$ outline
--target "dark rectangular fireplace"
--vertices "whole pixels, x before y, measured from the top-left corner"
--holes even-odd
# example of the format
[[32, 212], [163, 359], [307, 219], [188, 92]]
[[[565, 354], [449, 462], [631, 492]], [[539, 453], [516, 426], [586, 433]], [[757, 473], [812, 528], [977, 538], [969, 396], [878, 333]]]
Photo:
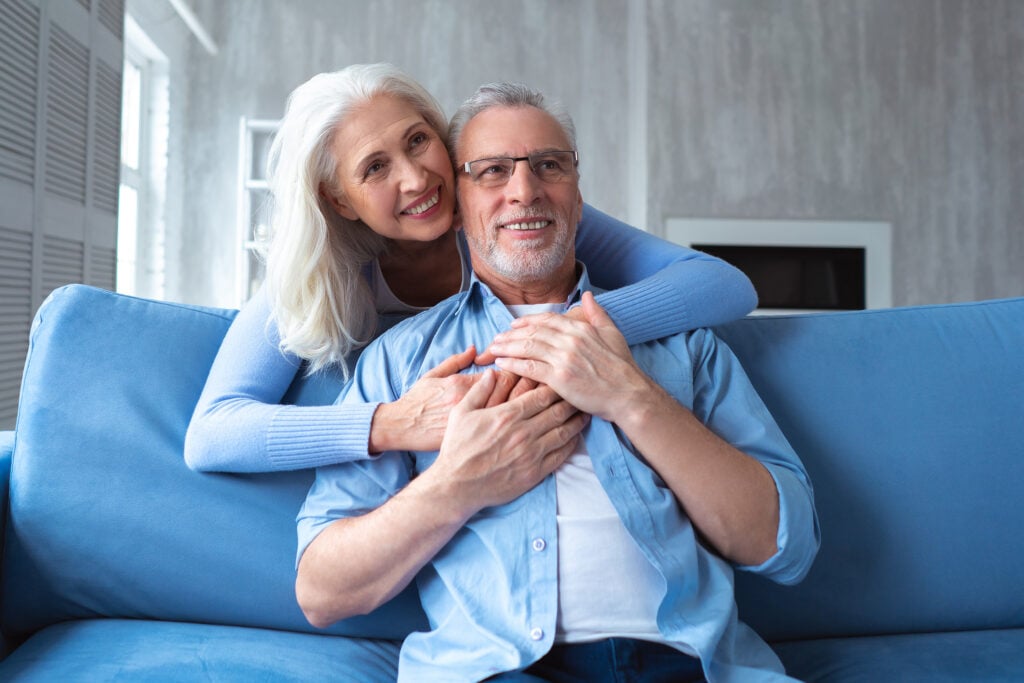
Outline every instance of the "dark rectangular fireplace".
[[865, 249], [853, 247], [813, 247], [753, 246], [706, 244], [693, 244], [694, 248], [718, 257], [739, 268], [751, 279], [757, 292], [761, 309], [857, 310], [866, 309], [865, 274]]
[[750, 277], [759, 296], [759, 314], [799, 312], [857, 310], [891, 306], [891, 229], [888, 223], [864, 222], [692, 219], [670, 219], [667, 223], [667, 235], [670, 240], [716, 256], [734, 265]]

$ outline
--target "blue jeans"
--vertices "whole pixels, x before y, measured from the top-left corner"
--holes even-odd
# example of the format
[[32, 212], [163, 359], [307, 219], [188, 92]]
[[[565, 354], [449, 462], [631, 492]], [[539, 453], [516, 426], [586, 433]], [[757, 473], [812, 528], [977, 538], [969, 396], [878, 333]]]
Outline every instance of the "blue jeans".
[[591, 643], [556, 645], [540, 660], [526, 669], [497, 675], [486, 680], [503, 683], [684, 683], [704, 681], [702, 668], [699, 660], [665, 645], [626, 638], [613, 638]]

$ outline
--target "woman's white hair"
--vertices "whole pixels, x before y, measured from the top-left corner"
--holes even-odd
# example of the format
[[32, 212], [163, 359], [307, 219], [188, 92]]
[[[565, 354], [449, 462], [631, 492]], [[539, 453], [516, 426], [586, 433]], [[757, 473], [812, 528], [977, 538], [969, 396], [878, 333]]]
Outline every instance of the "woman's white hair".
[[437, 101], [412, 78], [390, 64], [353, 65], [336, 72], [318, 74], [295, 89], [289, 97], [285, 113], [269, 152], [268, 177], [272, 195], [271, 234], [266, 256], [266, 285], [274, 321], [279, 329], [281, 349], [307, 360], [310, 373], [337, 364], [347, 378], [346, 355], [371, 339], [378, 323], [373, 298], [362, 272], [365, 265], [385, 251], [389, 240], [373, 232], [364, 222], [342, 218], [322, 195], [321, 189], [337, 194], [337, 166], [331, 147], [336, 132], [353, 108], [380, 94], [396, 95], [411, 103], [445, 141], [447, 137], [446, 119]]

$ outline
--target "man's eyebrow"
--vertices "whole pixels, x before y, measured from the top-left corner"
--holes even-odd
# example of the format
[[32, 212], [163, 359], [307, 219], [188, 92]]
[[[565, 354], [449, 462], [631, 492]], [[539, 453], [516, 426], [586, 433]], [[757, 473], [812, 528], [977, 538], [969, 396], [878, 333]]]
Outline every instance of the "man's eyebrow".
[[484, 156], [479, 156], [472, 159], [468, 159], [469, 162], [480, 160], [502, 159], [513, 158], [522, 158], [522, 156], [551, 153], [561, 151], [572, 151], [572, 150], [557, 146], [550, 146], [529, 151], [527, 155], [515, 155], [508, 153], [493, 154]]

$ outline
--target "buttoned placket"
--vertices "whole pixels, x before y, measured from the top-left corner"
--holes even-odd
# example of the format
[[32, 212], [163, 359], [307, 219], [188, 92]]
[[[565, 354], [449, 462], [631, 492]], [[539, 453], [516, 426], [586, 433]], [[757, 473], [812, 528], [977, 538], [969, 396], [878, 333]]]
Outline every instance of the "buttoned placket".
[[531, 588], [528, 592], [530, 607], [527, 615], [526, 634], [531, 644], [529, 648], [534, 658], [538, 659], [547, 652], [553, 640], [557, 617], [558, 588], [556, 494], [553, 475], [550, 476], [527, 495], [536, 498], [525, 507], [526, 520], [524, 540], [528, 546], [526, 550], [530, 574]]

